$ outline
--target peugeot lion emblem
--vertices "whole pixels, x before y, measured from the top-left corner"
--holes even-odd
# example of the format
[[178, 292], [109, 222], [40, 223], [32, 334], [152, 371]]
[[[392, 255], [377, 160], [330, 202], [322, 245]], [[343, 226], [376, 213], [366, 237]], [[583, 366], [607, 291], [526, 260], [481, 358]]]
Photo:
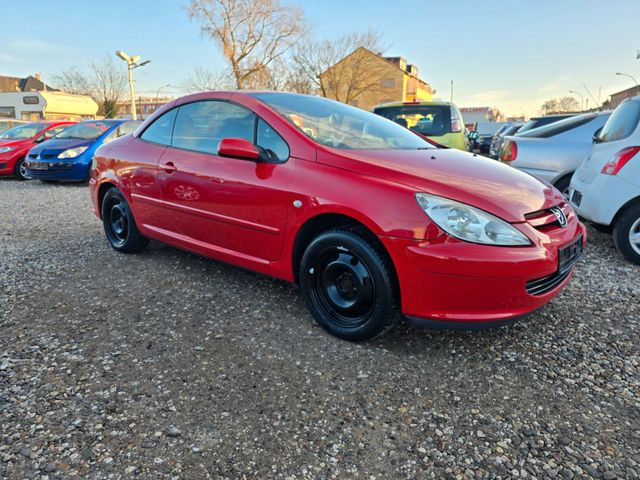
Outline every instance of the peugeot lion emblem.
[[560, 227], [564, 228], [567, 224], [567, 220], [566, 216], [563, 211], [559, 208], [558, 207], [554, 207], [550, 209], [551, 211], [556, 217], [560, 226]]

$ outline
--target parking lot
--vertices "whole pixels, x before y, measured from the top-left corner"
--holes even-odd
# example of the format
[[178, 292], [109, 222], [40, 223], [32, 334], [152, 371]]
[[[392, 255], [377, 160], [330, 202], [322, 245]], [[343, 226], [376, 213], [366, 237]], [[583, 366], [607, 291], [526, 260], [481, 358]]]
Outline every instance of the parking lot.
[[482, 332], [430, 331], [401, 326], [380, 340], [353, 345], [330, 336], [313, 323], [294, 286], [154, 243], [140, 256], [117, 254], [107, 244], [100, 224], [91, 211], [87, 188], [0, 179], [0, 478], [27, 478], [307, 478], [631, 478], [640, 477], [640, 290], [638, 267], [624, 261], [608, 236], [591, 230], [586, 254], [570, 284], [552, 303], [512, 327]]

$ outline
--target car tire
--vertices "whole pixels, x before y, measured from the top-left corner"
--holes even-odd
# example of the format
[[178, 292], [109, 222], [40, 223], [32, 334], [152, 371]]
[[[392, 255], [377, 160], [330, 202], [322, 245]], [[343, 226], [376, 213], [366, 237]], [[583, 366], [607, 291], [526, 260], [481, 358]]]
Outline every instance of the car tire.
[[619, 217], [615, 223], [613, 231], [613, 238], [616, 248], [623, 254], [626, 259], [635, 264], [640, 265], [640, 203], [627, 210]]
[[14, 167], [14, 177], [18, 179], [19, 180], [27, 180], [31, 179], [24, 165], [25, 158], [20, 158], [16, 163]]
[[107, 239], [110, 245], [116, 250], [123, 253], [136, 253], [141, 251], [148, 245], [148, 239], [142, 236], [138, 230], [130, 207], [124, 195], [116, 188], [112, 188], [107, 191], [104, 197], [101, 208], [103, 225]]
[[565, 198], [566, 199], [568, 200], [569, 196], [569, 189], [571, 181], [573, 175], [571, 174], [564, 177], [563, 177], [554, 184], [555, 188], [561, 192]]
[[334, 228], [317, 236], [307, 247], [301, 260], [299, 277], [302, 295], [311, 313], [321, 326], [330, 333], [345, 340], [354, 341], [363, 341], [382, 335], [391, 329], [399, 320], [399, 289], [394, 267], [387, 253], [372, 234], [363, 228]]

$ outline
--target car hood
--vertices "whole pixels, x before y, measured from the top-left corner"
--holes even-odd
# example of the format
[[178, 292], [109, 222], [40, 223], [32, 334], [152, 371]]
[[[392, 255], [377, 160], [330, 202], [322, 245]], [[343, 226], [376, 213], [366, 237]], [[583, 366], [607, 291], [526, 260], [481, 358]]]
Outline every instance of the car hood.
[[4, 139], [0, 139], [0, 147], [17, 147], [26, 145], [31, 143], [31, 139], [22, 140]]
[[429, 193], [462, 202], [482, 209], [512, 223], [525, 221], [525, 215], [549, 208], [562, 202], [563, 196], [550, 185], [542, 182], [527, 174], [497, 161], [454, 149], [352, 151], [334, 150], [319, 153], [318, 158], [319, 162], [367, 175], [371, 175], [411, 187], [417, 192]]
[[30, 153], [49, 155], [57, 155], [68, 149], [92, 145], [96, 140], [75, 139], [71, 138], [65, 139], [55, 139], [55, 138], [46, 141], [32, 149]]

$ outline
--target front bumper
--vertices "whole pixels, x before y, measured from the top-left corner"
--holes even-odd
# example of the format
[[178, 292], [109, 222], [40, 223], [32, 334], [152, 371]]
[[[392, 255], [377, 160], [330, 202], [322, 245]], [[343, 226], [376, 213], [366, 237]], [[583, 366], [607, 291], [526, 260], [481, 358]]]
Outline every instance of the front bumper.
[[0, 176], [13, 175], [16, 163], [19, 158], [21, 158], [21, 153], [17, 153], [13, 151], [11, 151], [0, 155]]
[[28, 159], [25, 163], [31, 178], [43, 180], [74, 181], [86, 181], [89, 175], [90, 163], [81, 159], [60, 160], [55, 158], [45, 160], [35, 159]]
[[519, 228], [535, 241], [531, 247], [497, 247], [467, 243], [445, 236], [431, 242], [391, 237], [382, 237], [383, 243], [392, 256], [400, 284], [402, 313], [415, 323], [429, 318], [428, 325], [458, 327], [473, 328], [499, 325], [522, 316], [545, 305], [559, 292], [573, 274], [573, 269], [550, 290], [540, 295], [533, 295], [527, 292], [527, 283], [554, 275], [559, 269], [558, 250], [576, 241], [582, 234], [582, 243], [586, 244], [586, 230], [573, 213], [571, 221], [566, 228], [557, 228], [552, 232], [543, 233], [526, 224], [518, 224]]

